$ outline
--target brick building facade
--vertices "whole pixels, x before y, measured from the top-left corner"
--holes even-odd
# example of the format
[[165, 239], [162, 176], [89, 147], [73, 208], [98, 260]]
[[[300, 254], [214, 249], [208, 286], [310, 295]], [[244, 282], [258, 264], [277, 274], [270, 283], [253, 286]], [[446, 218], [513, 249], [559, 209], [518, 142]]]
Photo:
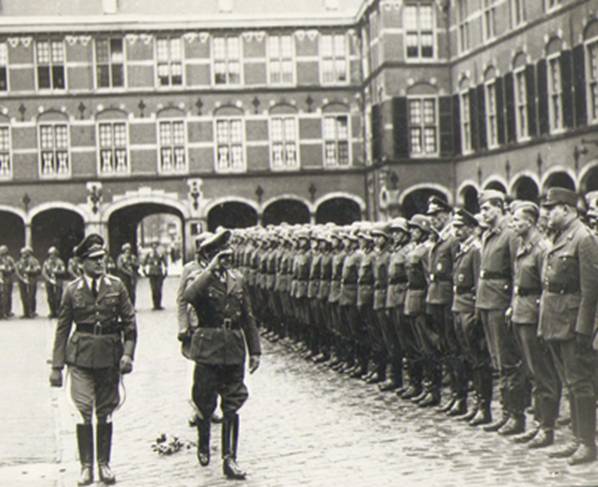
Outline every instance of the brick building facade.
[[52, 3], [3, 0], [0, 15], [0, 224], [12, 251], [27, 241], [40, 256], [54, 243], [67, 256], [72, 245], [85, 230], [98, 230], [109, 238], [113, 253], [124, 240], [133, 239], [138, 222], [149, 213], [170, 212], [184, 220], [186, 248], [190, 250], [191, 235], [203, 228], [297, 221], [348, 221], [418, 211], [432, 192], [475, 208], [476, 193], [483, 187], [498, 187], [516, 196], [534, 199], [549, 185], [566, 185], [582, 191], [598, 190], [596, 121], [598, 117], [598, 41], [597, 0], [439, 0], [309, 0], [298, 2], [215, 0], [200, 3], [187, 0], [58, 0]]

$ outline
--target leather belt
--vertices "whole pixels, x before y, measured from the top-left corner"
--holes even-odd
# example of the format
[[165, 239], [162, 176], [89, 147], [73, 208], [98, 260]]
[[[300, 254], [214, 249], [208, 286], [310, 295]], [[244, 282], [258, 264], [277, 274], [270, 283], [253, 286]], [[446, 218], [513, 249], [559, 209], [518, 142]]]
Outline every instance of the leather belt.
[[233, 320], [229, 318], [224, 318], [222, 322], [223, 323], [216, 323], [208, 325], [202, 325], [198, 328], [219, 328], [227, 330], [233, 330], [240, 329], [240, 326], [235, 322], [233, 322]]
[[96, 335], [113, 335], [120, 334], [121, 330], [120, 328], [115, 326], [112, 324], [105, 324], [103, 325], [99, 323], [93, 324], [85, 323], [76, 324], [76, 331], [82, 333], [86, 333]]
[[579, 288], [575, 287], [568, 287], [564, 285], [560, 285], [555, 283], [548, 283], [543, 289], [551, 293], [562, 294], [575, 294], [579, 292]]
[[473, 294], [474, 294], [474, 290], [473, 287], [465, 286], [454, 286], [454, 292], [456, 295]]
[[482, 270], [480, 273], [480, 278], [483, 279], [500, 279], [509, 280], [511, 279], [510, 275], [509, 275], [499, 272], [490, 271]]
[[432, 282], [451, 282], [452, 280], [449, 276], [441, 274], [430, 273], [429, 275], [431, 283]]
[[514, 293], [515, 295], [523, 297], [528, 296], [538, 296], [542, 294], [542, 289], [536, 288], [529, 288], [517, 286], [515, 286], [514, 289]]
[[408, 282], [407, 278], [406, 277], [404, 278], [395, 278], [390, 280], [389, 283], [390, 284], [403, 284]]
[[418, 291], [422, 291], [426, 289], [425, 287], [419, 287], [415, 285], [409, 285], [408, 288], [409, 290]]

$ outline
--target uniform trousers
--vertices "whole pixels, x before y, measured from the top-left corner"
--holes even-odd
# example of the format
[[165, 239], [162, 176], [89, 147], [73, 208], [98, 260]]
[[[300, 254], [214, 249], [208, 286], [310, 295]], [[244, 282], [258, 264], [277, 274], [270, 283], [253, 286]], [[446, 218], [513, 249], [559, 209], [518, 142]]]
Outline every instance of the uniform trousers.
[[532, 383], [532, 393], [536, 415], [542, 427], [552, 429], [558, 416], [562, 386], [554, 360], [548, 348], [537, 336], [537, 324], [531, 324], [513, 323], [516, 339], [522, 353], [526, 367]]
[[162, 289], [164, 280], [164, 276], [160, 275], [150, 275], [149, 278], [151, 290], [152, 301], [154, 309], [161, 308], [162, 298]]
[[37, 284], [35, 281], [31, 283], [25, 283], [19, 280], [19, 289], [23, 312], [23, 315], [27, 317], [31, 317], [35, 314], [36, 310], [36, 300]]
[[216, 408], [218, 395], [220, 395], [222, 413], [227, 417], [233, 416], [247, 400], [249, 393], [244, 381], [245, 368], [244, 364], [225, 365], [201, 363], [197, 362], [194, 371], [194, 379], [192, 389], [192, 398], [203, 418], [210, 418]]
[[58, 282], [54, 284], [46, 282], [46, 292], [48, 305], [52, 316], [57, 316], [59, 310], [62, 297], [63, 287], [62, 282]]
[[524, 415], [525, 401], [525, 377], [522, 360], [515, 339], [515, 335], [511, 326], [507, 326], [504, 309], [495, 310], [479, 310], [493, 367], [499, 372], [499, 387], [501, 403], [504, 412], [518, 416]]
[[97, 419], [109, 418], [120, 402], [119, 387], [120, 375], [118, 367], [111, 367], [94, 369], [75, 366], [69, 366], [69, 371], [71, 383], [71, 396], [74, 403], [83, 418], [84, 422], [90, 423], [93, 415], [94, 407]]
[[12, 277], [8, 276], [4, 276], [4, 283], [0, 286], [2, 286], [1, 299], [1, 303], [2, 311], [4, 316], [10, 316], [12, 313], [12, 302], [13, 282]]

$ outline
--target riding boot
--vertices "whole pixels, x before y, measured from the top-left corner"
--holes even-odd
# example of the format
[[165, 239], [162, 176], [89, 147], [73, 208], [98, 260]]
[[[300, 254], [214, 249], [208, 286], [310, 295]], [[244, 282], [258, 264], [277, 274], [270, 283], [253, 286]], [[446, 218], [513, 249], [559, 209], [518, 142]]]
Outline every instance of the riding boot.
[[94, 481], [93, 466], [94, 449], [93, 436], [93, 424], [77, 424], [76, 432], [80, 463], [81, 463], [81, 473], [78, 481], [78, 485], [81, 486], [91, 485]]
[[236, 461], [237, 457], [239, 431], [240, 427], [238, 414], [226, 415], [222, 425], [222, 445], [223, 473], [228, 479], [243, 480], [246, 478], [246, 474], [239, 466]]
[[111, 451], [111, 445], [113, 429], [112, 423], [98, 423], [96, 432], [97, 434], [97, 451], [98, 471], [100, 480], [105, 484], [109, 485], [115, 483], [116, 479], [109, 466]]
[[197, 457], [201, 466], [207, 466], [210, 461], [210, 435], [211, 423], [210, 419], [198, 419], [198, 425], [197, 423], [198, 434]]
[[595, 399], [590, 395], [585, 397], [574, 397], [577, 420], [577, 429], [576, 436], [580, 442], [579, 448], [568, 460], [569, 465], [577, 465], [592, 462], [596, 460], [597, 452], [595, 440], [596, 424], [596, 414]]

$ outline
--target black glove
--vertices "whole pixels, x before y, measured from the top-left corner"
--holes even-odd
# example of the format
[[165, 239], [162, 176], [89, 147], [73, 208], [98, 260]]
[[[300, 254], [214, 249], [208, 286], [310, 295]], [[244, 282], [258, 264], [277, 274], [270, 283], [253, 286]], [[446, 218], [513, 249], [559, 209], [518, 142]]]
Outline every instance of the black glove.
[[184, 344], [191, 340], [191, 331], [188, 329], [178, 333], [177, 337], [178, 341], [179, 341]]

